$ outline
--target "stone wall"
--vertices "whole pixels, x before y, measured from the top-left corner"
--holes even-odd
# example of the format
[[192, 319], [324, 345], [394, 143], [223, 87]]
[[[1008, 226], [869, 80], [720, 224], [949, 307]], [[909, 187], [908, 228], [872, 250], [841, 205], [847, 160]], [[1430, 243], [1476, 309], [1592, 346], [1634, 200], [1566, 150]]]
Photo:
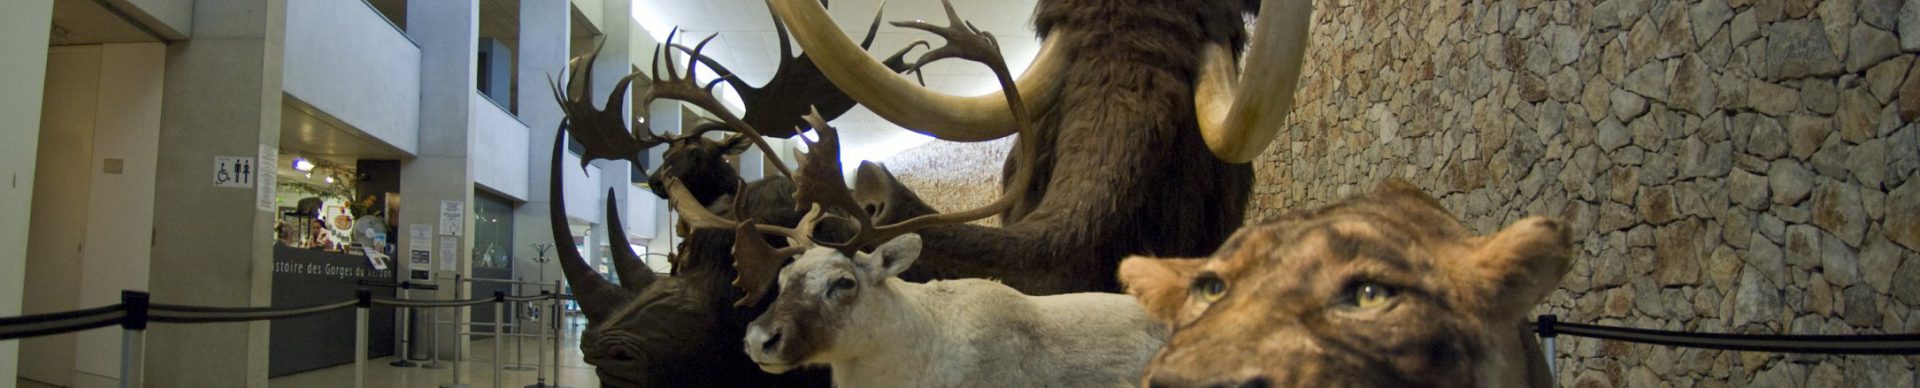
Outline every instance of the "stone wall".
[[[1477, 232], [1487, 233], [1527, 215], [1554, 215], [1575, 224], [1576, 265], [1538, 312], [1557, 314], [1565, 321], [1701, 332], [1825, 334], [1920, 333], [1920, 200], [1920, 125], [1920, 79], [1912, 51], [1920, 49], [1920, 2], [1891, 0], [1623, 0], [1585, 1], [1317, 1], [1313, 38], [1294, 121], [1260, 160], [1255, 218], [1329, 202], [1397, 176], [1432, 192]], [[1570, 338], [1557, 351], [1562, 386], [1742, 385], [1791, 386], [1912, 386], [1916, 358], [1803, 356], [1709, 351]]]
[[[969, 143], [934, 141], [880, 160], [901, 182], [909, 187], [926, 202], [942, 212], [949, 212], [982, 207], [994, 200], [1000, 193], [1001, 172], [1005, 160], [1017, 136], [1010, 136], [998, 140]], [[1000, 224], [999, 216], [973, 222], [980, 225], [995, 226]]]
[[[1488, 233], [1528, 215], [1556, 216], [1573, 224], [1579, 248], [1573, 270], [1537, 312], [1557, 314], [1564, 321], [1699, 332], [1824, 334], [1920, 333], [1920, 153], [1920, 65], [1920, 0], [1586, 0], [1403, 1], [1317, 0], [1312, 42], [1292, 123], [1255, 164], [1260, 179], [1249, 221], [1328, 203], [1396, 176], [1427, 189], [1478, 233]], [[1561, 386], [1914, 386], [1920, 357], [1792, 355], [1684, 349], [1563, 337], [1556, 352]], [[940, 184], [920, 188], [929, 201], [946, 210], [991, 199], [1006, 144], [933, 144], [896, 157], [935, 163], [890, 166], [904, 178]]]

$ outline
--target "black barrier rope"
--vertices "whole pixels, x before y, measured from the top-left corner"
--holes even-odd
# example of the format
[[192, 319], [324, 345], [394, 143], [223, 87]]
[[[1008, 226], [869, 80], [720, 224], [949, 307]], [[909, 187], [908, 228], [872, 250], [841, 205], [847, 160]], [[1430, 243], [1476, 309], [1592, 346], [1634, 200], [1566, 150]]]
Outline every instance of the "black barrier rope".
[[378, 298], [373, 299], [373, 303], [381, 305], [385, 305], [407, 307], [457, 307], [470, 306], [495, 302], [494, 298], [490, 297], [465, 300], [425, 301], [390, 299]]
[[0, 340], [7, 340], [61, 334], [120, 324], [126, 316], [125, 305], [118, 304], [114, 305], [81, 310], [4, 318], [0, 318]]
[[354, 307], [358, 300], [349, 300], [340, 302], [295, 308], [248, 307], [236, 308], [209, 307], [154, 304], [151, 313], [153, 322], [176, 323], [194, 323], [239, 322], [290, 318]]
[[1920, 334], [1846, 335], [1768, 335], [1679, 332], [1558, 322], [1555, 315], [1541, 315], [1535, 323], [1535, 330], [1542, 338], [1552, 338], [1561, 334], [1638, 343], [1724, 350], [1793, 353], [1882, 355], [1920, 354]]
[[[355, 298], [339, 302], [291, 308], [253, 307], [219, 307], [159, 304], [149, 303], [149, 293], [134, 291], [123, 291], [121, 304], [70, 311], [9, 317], [0, 317], [0, 341], [62, 334], [116, 325], [128, 330], [145, 330], [150, 322], [189, 323], [240, 322], [290, 318], [355, 307], [370, 307], [376, 304], [409, 307], [457, 307], [509, 301], [519, 302], [552, 299], [558, 300], [573, 299], [573, 295], [557, 295], [544, 291], [539, 295], [509, 296], [500, 293], [493, 296], [467, 300], [423, 301], [376, 299], [366, 289], [356, 290]], [[436, 289], [432, 285], [403, 283], [400, 288], [423, 289]]]

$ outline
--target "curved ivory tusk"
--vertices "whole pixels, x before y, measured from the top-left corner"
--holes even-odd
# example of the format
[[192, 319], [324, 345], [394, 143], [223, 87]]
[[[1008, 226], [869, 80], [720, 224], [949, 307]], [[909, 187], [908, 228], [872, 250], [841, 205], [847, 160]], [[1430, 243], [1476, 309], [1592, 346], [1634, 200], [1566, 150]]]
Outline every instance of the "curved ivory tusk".
[[1205, 143], [1218, 158], [1231, 163], [1245, 163], [1257, 157], [1273, 139], [1292, 109], [1293, 97], [1303, 65], [1311, 13], [1311, 2], [1304, 0], [1263, 0], [1244, 68], [1247, 74], [1241, 78], [1230, 48], [1213, 43], [1203, 49], [1203, 61], [1195, 93], [1196, 113]]
[[[837, 86], [854, 99], [888, 121], [914, 131], [947, 141], [982, 141], [1004, 137], [1017, 132], [1018, 127], [1001, 91], [970, 97], [952, 96], [931, 91], [915, 85], [872, 58], [841, 31], [817, 0], [768, 0], [769, 7], [788, 27], [794, 38], [820, 70]], [[1047, 39], [1031, 64], [1015, 83], [1030, 112], [1040, 112], [1057, 97], [1057, 85], [1065, 66], [1066, 34], [1056, 34]]]

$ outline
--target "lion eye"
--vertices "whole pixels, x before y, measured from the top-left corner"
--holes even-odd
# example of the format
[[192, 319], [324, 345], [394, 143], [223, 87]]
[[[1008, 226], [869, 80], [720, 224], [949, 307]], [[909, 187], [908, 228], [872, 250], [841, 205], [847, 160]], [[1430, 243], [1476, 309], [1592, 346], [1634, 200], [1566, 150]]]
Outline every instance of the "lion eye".
[[1216, 302], [1224, 297], [1227, 290], [1227, 286], [1223, 279], [1219, 278], [1217, 274], [1205, 273], [1196, 278], [1191, 288], [1196, 295], [1204, 301], [1209, 303]]
[[1388, 287], [1382, 285], [1367, 283], [1355, 287], [1352, 296], [1354, 305], [1359, 308], [1370, 308], [1382, 306], [1389, 302], [1395, 296], [1395, 291]]

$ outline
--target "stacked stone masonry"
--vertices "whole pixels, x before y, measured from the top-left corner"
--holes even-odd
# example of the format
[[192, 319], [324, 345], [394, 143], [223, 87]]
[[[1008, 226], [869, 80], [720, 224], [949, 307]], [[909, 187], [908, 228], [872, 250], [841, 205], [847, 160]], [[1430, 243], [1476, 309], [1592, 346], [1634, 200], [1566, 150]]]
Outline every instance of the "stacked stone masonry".
[[[1571, 222], [1578, 246], [1572, 270], [1536, 313], [1556, 314], [1564, 321], [1668, 330], [1770, 334], [1853, 334], [1920, 333], [1920, 106], [1920, 0], [1603, 0], [1386, 1], [1317, 0], [1311, 42], [1292, 120], [1256, 165], [1258, 182], [1248, 222], [1339, 200], [1393, 176], [1430, 191], [1477, 233], [1488, 233], [1528, 215], [1547, 215]], [[1701, 350], [1562, 337], [1555, 355], [1560, 385], [1578, 387], [1738, 386], [1913, 387], [1920, 357], [1799, 355]], [[896, 156], [888, 164], [938, 208], [957, 209], [995, 196], [999, 162], [1010, 142], [955, 145], [941, 142]]]

